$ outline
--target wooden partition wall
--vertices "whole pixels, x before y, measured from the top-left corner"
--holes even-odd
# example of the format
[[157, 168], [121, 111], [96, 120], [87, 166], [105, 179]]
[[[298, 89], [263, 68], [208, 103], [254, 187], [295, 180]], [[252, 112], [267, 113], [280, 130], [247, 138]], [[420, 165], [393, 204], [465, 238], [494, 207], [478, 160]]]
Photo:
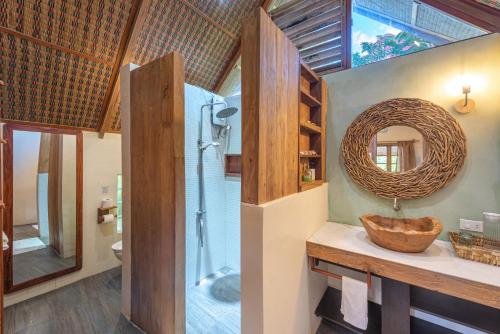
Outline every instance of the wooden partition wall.
[[325, 181], [327, 88], [325, 81], [319, 77], [305, 64], [301, 62], [298, 50], [261, 7], [253, 16], [246, 19], [243, 24], [242, 45], [242, 201], [246, 203], [261, 204], [301, 191], [305, 191], [321, 185]]
[[243, 25], [242, 42], [242, 202], [260, 204], [298, 192], [298, 128], [300, 60], [298, 51], [294, 45], [274, 23], [263, 9], [259, 8], [253, 16], [246, 19]]
[[130, 114], [131, 128], [130, 134], [131, 150], [131, 302], [131, 320], [149, 334], [184, 333], [185, 329], [184, 291], [185, 233], [184, 143], [184, 63], [180, 54], [172, 53], [131, 72], [131, 110]]

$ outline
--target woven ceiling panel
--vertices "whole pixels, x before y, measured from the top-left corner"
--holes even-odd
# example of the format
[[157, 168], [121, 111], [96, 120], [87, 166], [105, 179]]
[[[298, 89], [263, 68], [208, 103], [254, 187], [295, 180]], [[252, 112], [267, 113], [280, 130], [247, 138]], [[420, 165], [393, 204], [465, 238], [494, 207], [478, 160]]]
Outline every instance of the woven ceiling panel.
[[0, 43], [2, 63], [0, 72], [0, 76], [6, 82], [6, 86], [1, 89], [1, 99], [2, 119], [15, 120], [89, 128], [95, 128], [99, 119], [104, 97], [111, 73], [111, 67], [48, 48], [7, 34], [1, 34]]
[[[260, 4], [260, 0], [235, 0], [229, 1], [211, 0], [154, 0], [150, 6], [146, 20], [145, 27], [139, 36], [137, 45], [135, 45], [132, 62], [142, 65], [173, 51], [179, 52], [185, 59], [186, 81], [191, 84], [201, 87], [208, 90], [213, 90], [229, 63], [235, 50], [238, 46], [242, 19], [253, 12]], [[117, 111], [111, 125], [111, 130], [116, 131], [120, 130], [120, 115]], [[187, 2], [201, 11], [216, 23], [212, 23], [187, 5], [183, 1]], [[235, 39], [216, 25], [217, 24], [236, 36]]]
[[179, 1], [165, 1], [159, 0], [154, 2], [146, 20], [147, 24], [139, 38], [133, 58], [135, 63], [142, 65], [173, 51], [181, 53], [185, 57], [186, 71], [186, 82], [208, 89], [212, 89], [224, 68], [224, 64], [228, 61], [231, 53], [237, 42], [225, 33], [205, 20], [201, 19], [197, 13]]
[[220, 24], [233, 33], [239, 36], [241, 29], [242, 18], [251, 14], [256, 7], [261, 3], [261, 1], [249, 0], [227, 0], [223, 1], [219, 0], [187, 0], [192, 4], [203, 11], [207, 15], [216, 22]]
[[[117, 51], [128, 17], [132, 2], [128, 0], [81, 0], [75, 1], [53, 0], [36, 1], [32, 0], [2, 0], [0, 4], [0, 26], [9, 29], [13, 33], [2, 32], [0, 36], [0, 78], [7, 84], [0, 92], [0, 100], [3, 118], [7, 119], [88, 128], [96, 128], [102, 111], [105, 93], [108, 86]], [[15, 35], [20, 33], [28, 37]]]

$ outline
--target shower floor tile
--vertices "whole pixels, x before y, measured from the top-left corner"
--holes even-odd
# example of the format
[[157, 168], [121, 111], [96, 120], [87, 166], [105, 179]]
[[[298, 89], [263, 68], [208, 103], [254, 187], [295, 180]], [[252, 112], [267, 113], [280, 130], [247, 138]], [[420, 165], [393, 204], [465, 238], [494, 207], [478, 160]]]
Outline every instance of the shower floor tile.
[[186, 332], [189, 334], [238, 334], [241, 332], [240, 326], [241, 320], [240, 287], [240, 274], [229, 268], [225, 267], [215, 274], [201, 281], [199, 285], [188, 289], [186, 297], [186, 319], [187, 317]]

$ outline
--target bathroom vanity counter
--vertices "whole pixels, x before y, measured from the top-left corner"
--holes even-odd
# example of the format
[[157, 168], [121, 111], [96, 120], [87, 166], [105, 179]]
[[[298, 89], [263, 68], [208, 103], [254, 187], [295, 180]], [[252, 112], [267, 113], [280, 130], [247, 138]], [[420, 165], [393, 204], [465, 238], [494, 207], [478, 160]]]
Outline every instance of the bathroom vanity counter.
[[396, 252], [382, 248], [370, 241], [365, 230], [361, 227], [336, 223], [327, 223], [307, 241], [307, 252], [308, 256], [359, 270], [365, 271], [412, 285], [468, 300], [500, 309], [500, 268], [495, 266], [480, 263], [463, 259], [456, 256], [449, 242], [437, 240], [423, 253], [412, 254]]

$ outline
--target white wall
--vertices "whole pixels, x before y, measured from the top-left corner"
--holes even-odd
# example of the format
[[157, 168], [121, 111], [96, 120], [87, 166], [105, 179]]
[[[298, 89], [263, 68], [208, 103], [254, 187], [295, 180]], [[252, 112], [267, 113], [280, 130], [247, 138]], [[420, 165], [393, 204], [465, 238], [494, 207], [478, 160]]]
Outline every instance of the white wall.
[[[116, 190], [117, 174], [121, 173], [121, 136], [117, 134], [107, 134], [103, 139], [99, 139], [97, 133], [91, 132], [83, 132], [83, 265], [82, 270], [5, 296], [4, 301], [5, 307], [47, 292], [107, 270], [120, 265], [120, 263], [115, 257], [111, 249], [113, 243], [121, 239], [121, 235], [116, 233], [116, 224], [102, 225], [97, 225], [97, 210], [103, 197], [110, 197], [116, 200]], [[110, 193], [105, 195], [101, 193], [102, 187], [109, 187]]]
[[321, 320], [315, 316], [314, 312], [327, 286], [326, 278], [309, 270], [306, 251], [306, 240], [326, 222], [328, 212], [327, 197], [327, 183], [320, 187], [304, 192], [291, 195], [262, 205], [242, 204], [241, 211], [242, 274], [241, 278], [242, 334], [272, 334], [276, 333], [299, 334], [315, 333]]
[[37, 185], [38, 163], [40, 140], [40, 132], [35, 132], [19, 131], [15, 130], [13, 133], [13, 140], [15, 149], [13, 153], [13, 165], [17, 167], [13, 170], [13, 181], [14, 185], [13, 198], [13, 225], [19, 225], [37, 223], [38, 219], [37, 210]]
[[131, 315], [131, 236], [130, 232], [131, 224], [131, 166], [130, 143], [130, 72], [139, 67], [134, 64], [128, 64], [123, 66], [120, 72], [120, 100], [121, 132], [122, 154], [122, 312], [129, 320]]

